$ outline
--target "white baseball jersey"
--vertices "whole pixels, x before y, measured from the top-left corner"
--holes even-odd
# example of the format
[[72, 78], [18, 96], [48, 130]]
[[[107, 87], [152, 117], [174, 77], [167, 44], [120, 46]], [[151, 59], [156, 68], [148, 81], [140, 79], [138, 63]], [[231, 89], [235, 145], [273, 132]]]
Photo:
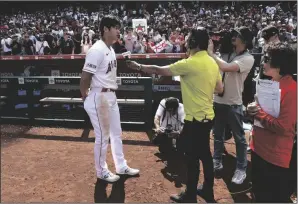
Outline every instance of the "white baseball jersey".
[[110, 173], [106, 160], [107, 150], [109, 143], [109, 138], [110, 138], [113, 157], [116, 169], [116, 171], [127, 168], [127, 163], [124, 157], [122, 142], [122, 133], [119, 109], [115, 92], [101, 92], [96, 89], [92, 89], [93, 88], [104, 88], [117, 89], [116, 76], [117, 66], [116, 55], [112, 47], [109, 49], [103, 41], [99, 40], [88, 50], [83, 71], [88, 72], [93, 74], [90, 87], [91, 89], [87, 97], [84, 102], [84, 108], [88, 114], [93, 127], [95, 135], [94, 154], [96, 174], [98, 178], [105, 178]]
[[86, 55], [83, 71], [88, 72], [93, 74], [90, 87], [91, 89], [96, 87], [97, 88], [106, 88], [115, 89], [115, 91], [118, 87], [116, 80], [117, 82], [117, 64], [116, 55], [112, 47], [108, 48], [106, 44], [101, 40], [99, 40], [89, 49]]

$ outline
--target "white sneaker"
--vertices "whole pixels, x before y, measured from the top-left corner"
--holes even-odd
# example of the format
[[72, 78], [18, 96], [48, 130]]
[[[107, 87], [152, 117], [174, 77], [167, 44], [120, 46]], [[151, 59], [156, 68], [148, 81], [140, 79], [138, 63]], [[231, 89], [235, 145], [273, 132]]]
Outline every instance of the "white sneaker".
[[117, 174], [122, 175], [128, 175], [133, 176], [138, 175], [140, 171], [137, 169], [135, 169], [128, 167], [127, 168], [122, 170], [123, 171], [117, 172]]
[[244, 183], [243, 182], [246, 178], [246, 172], [242, 170], [236, 169], [236, 170], [232, 179], [232, 182], [239, 185], [240, 184]]
[[120, 176], [114, 174], [110, 172], [106, 174], [102, 177], [97, 177], [108, 182], [112, 182], [111, 183], [118, 181], [120, 178]]

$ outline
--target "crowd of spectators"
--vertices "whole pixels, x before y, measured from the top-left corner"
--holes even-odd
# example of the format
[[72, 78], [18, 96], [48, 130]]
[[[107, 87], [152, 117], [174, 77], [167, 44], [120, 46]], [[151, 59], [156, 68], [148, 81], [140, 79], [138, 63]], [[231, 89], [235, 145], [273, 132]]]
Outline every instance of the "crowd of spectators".
[[[279, 31], [281, 41], [296, 42], [297, 18], [296, 2], [197, 2], [193, 2], [156, 2], [136, 3], [133, 7], [131, 3], [123, 2], [111, 4], [94, 2], [94, 6], [84, 7], [84, 3], [80, 4], [72, 4], [33, 11], [21, 11], [15, 9], [9, 14], [1, 14], [0, 28], [1, 48], [1, 55], [28, 55], [85, 54], [95, 41], [101, 38], [98, 28], [99, 22], [104, 15], [111, 14], [118, 16], [122, 23], [121, 33], [118, 41], [113, 45], [117, 54], [126, 51], [139, 54], [146, 53], [185, 53], [185, 42], [189, 29], [200, 25], [207, 28], [211, 37], [215, 43], [219, 41], [221, 36], [221, 31], [243, 26], [247, 26], [254, 33], [254, 52], [258, 52], [258, 47], [262, 46], [263, 42], [261, 34], [261, 29], [269, 25], [274, 25]], [[138, 18], [147, 19], [148, 32], [137, 31], [132, 28], [132, 19]]]

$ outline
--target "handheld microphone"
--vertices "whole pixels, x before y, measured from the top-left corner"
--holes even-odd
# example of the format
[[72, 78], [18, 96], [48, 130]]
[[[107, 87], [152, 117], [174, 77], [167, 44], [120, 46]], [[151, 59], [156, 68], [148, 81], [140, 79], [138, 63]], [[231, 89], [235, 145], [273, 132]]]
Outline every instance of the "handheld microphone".
[[125, 61], [129, 61], [131, 53], [132, 52], [129, 51], [122, 53], [123, 58], [124, 56]]

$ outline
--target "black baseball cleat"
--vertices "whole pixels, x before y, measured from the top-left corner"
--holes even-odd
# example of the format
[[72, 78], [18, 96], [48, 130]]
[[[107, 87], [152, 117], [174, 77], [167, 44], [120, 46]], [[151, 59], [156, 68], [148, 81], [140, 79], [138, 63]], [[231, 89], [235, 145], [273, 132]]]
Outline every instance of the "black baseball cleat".
[[170, 199], [178, 203], [197, 203], [196, 195], [194, 198], [190, 198], [184, 191], [179, 194], [172, 195], [171, 194]]
[[204, 190], [203, 185], [200, 185], [197, 189], [197, 195], [201, 197], [208, 203], [217, 203], [214, 198], [214, 195], [212, 191], [208, 192], [209, 191]]

